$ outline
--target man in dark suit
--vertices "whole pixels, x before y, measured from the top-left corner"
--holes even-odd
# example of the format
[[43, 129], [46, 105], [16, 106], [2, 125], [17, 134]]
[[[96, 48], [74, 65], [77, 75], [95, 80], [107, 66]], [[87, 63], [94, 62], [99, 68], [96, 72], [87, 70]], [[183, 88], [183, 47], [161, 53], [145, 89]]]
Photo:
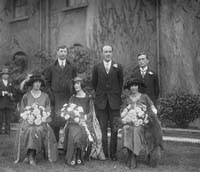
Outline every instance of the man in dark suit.
[[59, 46], [57, 49], [56, 55], [57, 59], [54, 64], [50, 65], [44, 72], [44, 74], [46, 81], [47, 89], [51, 100], [52, 110], [52, 127], [55, 133], [55, 135], [58, 142], [59, 138], [59, 132], [60, 128], [63, 123], [62, 119], [60, 116], [60, 111], [63, 105], [63, 104], [68, 103], [68, 101], [70, 97], [73, 93], [72, 83], [72, 79], [76, 76], [76, 69], [72, 65], [67, 59], [67, 55], [68, 51], [67, 47], [64, 44], [63, 46]]
[[13, 108], [13, 93], [14, 89], [12, 84], [10, 80], [9, 79], [9, 73], [8, 68], [3, 68], [2, 72], [0, 73], [1, 77], [0, 82], [0, 134], [2, 134], [2, 128], [3, 120], [5, 123], [5, 134], [10, 134], [10, 121], [11, 115]]
[[155, 106], [159, 95], [159, 86], [158, 77], [156, 73], [150, 69], [149, 70], [148, 63], [149, 65], [149, 60], [148, 56], [144, 53], [139, 53], [141, 54], [138, 54], [137, 58], [139, 66], [136, 67], [133, 71], [132, 77], [134, 77], [140, 79], [146, 86], [146, 88], [142, 88], [140, 91], [141, 93], [145, 93], [150, 97], [154, 104]]
[[97, 117], [99, 121], [101, 127], [102, 133], [102, 143], [104, 152], [106, 157], [108, 157], [108, 140], [107, 136], [108, 122], [109, 122], [111, 130], [110, 154], [111, 159], [113, 160], [117, 160], [116, 154], [117, 148], [117, 131], [113, 128], [115, 128], [115, 122], [114, 124], [115, 119], [120, 117], [121, 95], [123, 83], [123, 71], [121, 65], [114, 62], [112, 59], [113, 48], [109, 45], [106, 45], [102, 47], [102, 55], [103, 61], [98, 64], [94, 66], [93, 70], [92, 81], [93, 87], [95, 91], [96, 96], [95, 99], [95, 106]]

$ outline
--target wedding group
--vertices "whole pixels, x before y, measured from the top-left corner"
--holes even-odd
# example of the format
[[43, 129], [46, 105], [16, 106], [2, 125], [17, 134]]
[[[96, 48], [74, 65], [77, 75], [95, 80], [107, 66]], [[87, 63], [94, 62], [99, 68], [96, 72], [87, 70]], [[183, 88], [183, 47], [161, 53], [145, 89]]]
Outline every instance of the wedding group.
[[[18, 106], [20, 116], [19, 127], [17, 131], [14, 150], [15, 159], [15, 163], [23, 162], [35, 166], [39, 161], [39, 157], [47, 160], [51, 162], [56, 162], [59, 155], [58, 151], [61, 147], [64, 154], [65, 163], [70, 166], [84, 165], [84, 163], [88, 163], [94, 159], [104, 161], [106, 160], [117, 161], [119, 149], [125, 149], [127, 153], [126, 165], [131, 169], [137, 168], [137, 158], [141, 152], [145, 152], [150, 166], [155, 167], [159, 161], [160, 151], [163, 147], [161, 126], [157, 114], [157, 107], [156, 102], [159, 95], [159, 87], [157, 74], [149, 68], [149, 58], [147, 54], [141, 52], [137, 57], [138, 67], [131, 71], [130, 77], [124, 80], [123, 69], [122, 65], [114, 61], [113, 53], [114, 49], [111, 45], [104, 45], [101, 49], [102, 60], [93, 67], [91, 83], [95, 94], [91, 95], [84, 90], [85, 86], [84, 78], [77, 74], [76, 66], [73, 66], [68, 58], [68, 50], [67, 46], [63, 45], [57, 48], [56, 53], [56, 61], [48, 67], [42, 73], [36, 72], [28, 75], [19, 85], [19, 90], [13, 88], [12, 80], [9, 76], [9, 70], [6, 68], [2, 69], [0, 85], [0, 134], [3, 134], [3, 123], [5, 123], [5, 134], [10, 134], [10, 106], [17, 90], [21, 95]], [[122, 100], [122, 92], [126, 96]], [[119, 131], [122, 137], [118, 139]], [[107, 135], [109, 130], [110, 136]]]

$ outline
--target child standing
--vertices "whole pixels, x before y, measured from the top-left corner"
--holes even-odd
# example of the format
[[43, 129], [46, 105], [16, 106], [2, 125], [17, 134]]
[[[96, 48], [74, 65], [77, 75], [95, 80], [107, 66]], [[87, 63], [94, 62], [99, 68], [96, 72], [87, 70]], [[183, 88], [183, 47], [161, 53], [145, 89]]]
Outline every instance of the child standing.
[[0, 134], [2, 134], [3, 122], [5, 122], [5, 134], [10, 134], [10, 121], [12, 110], [13, 88], [12, 84], [9, 78], [9, 72], [8, 68], [3, 68], [0, 74], [0, 108]]

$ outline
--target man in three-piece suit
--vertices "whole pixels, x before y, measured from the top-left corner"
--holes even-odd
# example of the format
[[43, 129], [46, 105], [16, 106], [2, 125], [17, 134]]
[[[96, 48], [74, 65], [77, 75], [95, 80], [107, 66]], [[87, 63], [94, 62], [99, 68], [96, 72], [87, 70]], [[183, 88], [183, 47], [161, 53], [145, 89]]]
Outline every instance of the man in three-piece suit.
[[59, 140], [59, 133], [60, 127], [64, 121], [63, 122], [60, 116], [60, 111], [63, 105], [63, 104], [68, 103], [69, 98], [70, 98], [73, 93], [72, 80], [76, 75], [76, 69], [72, 65], [67, 59], [67, 55], [68, 51], [67, 47], [64, 45], [57, 47], [57, 50], [56, 55], [57, 59], [54, 64], [50, 65], [44, 72], [44, 76], [45, 76], [48, 93], [51, 100], [52, 112], [52, 127], [54, 131], [57, 141]]
[[120, 117], [121, 95], [123, 83], [123, 71], [121, 65], [114, 62], [112, 59], [113, 48], [109, 45], [106, 45], [102, 47], [102, 57], [103, 59], [99, 64], [95, 65], [93, 69], [92, 80], [93, 87], [95, 91], [95, 106], [97, 117], [99, 121], [102, 132], [102, 143], [104, 152], [106, 157], [108, 157], [108, 141], [107, 134], [108, 122], [109, 122], [111, 130], [110, 154], [111, 159], [113, 160], [117, 160], [116, 154], [117, 148], [117, 132], [114, 128], [115, 122], [114, 124], [115, 119]]
[[145, 93], [150, 97], [154, 104], [155, 106], [159, 95], [159, 86], [158, 77], [156, 73], [150, 69], [149, 70], [148, 63], [149, 65], [149, 60], [148, 56], [144, 53], [140, 53], [137, 57], [138, 62], [139, 66], [136, 67], [133, 71], [132, 77], [140, 79], [146, 86], [146, 88], [142, 88], [140, 91], [141, 93]]
[[10, 121], [11, 115], [13, 108], [13, 94], [14, 88], [10, 80], [9, 79], [9, 73], [8, 68], [3, 68], [2, 72], [0, 73], [1, 77], [0, 82], [0, 134], [2, 134], [2, 128], [3, 120], [5, 123], [5, 134], [10, 134]]

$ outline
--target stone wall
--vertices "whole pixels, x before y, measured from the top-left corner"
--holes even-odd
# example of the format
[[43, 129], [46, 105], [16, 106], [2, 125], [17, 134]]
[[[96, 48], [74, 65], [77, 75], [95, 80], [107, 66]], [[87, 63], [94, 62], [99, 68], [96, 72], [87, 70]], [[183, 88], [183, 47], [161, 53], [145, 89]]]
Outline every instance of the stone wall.
[[200, 1], [194, 0], [190, 1], [184, 0], [161, 0], [160, 11], [160, 37], [161, 35], [160, 44], [160, 60], [161, 64], [160, 68], [161, 70], [161, 74], [162, 92], [165, 93], [181, 91], [185, 91], [189, 93], [199, 93], [200, 75], [199, 71], [200, 61], [200, 24]]
[[[139, 52], [145, 52], [150, 55], [151, 62], [151, 66], [155, 71], [157, 70], [156, 63], [156, 5], [154, 0], [105, 0], [97, 1], [99, 0], [94, 0], [90, 2], [92, 2], [95, 9], [93, 12], [93, 20], [92, 29], [90, 26], [91, 31], [89, 36], [88, 43], [91, 47], [99, 52], [102, 45], [106, 43], [112, 44], [114, 48], [114, 54], [115, 60], [121, 63], [125, 67], [135, 67], [137, 64], [136, 57]], [[91, 19], [90, 22], [91, 25]]]
[[8, 50], [10, 37], [9, 24], [8, 19], [9, 21], [8, 9], [6, 8], [7, 4], [6, 5], [7, 1], [8, 0], [1, 0], [0, 3], [0, 66], [6, 62], [9, 57], [9, 52]]

